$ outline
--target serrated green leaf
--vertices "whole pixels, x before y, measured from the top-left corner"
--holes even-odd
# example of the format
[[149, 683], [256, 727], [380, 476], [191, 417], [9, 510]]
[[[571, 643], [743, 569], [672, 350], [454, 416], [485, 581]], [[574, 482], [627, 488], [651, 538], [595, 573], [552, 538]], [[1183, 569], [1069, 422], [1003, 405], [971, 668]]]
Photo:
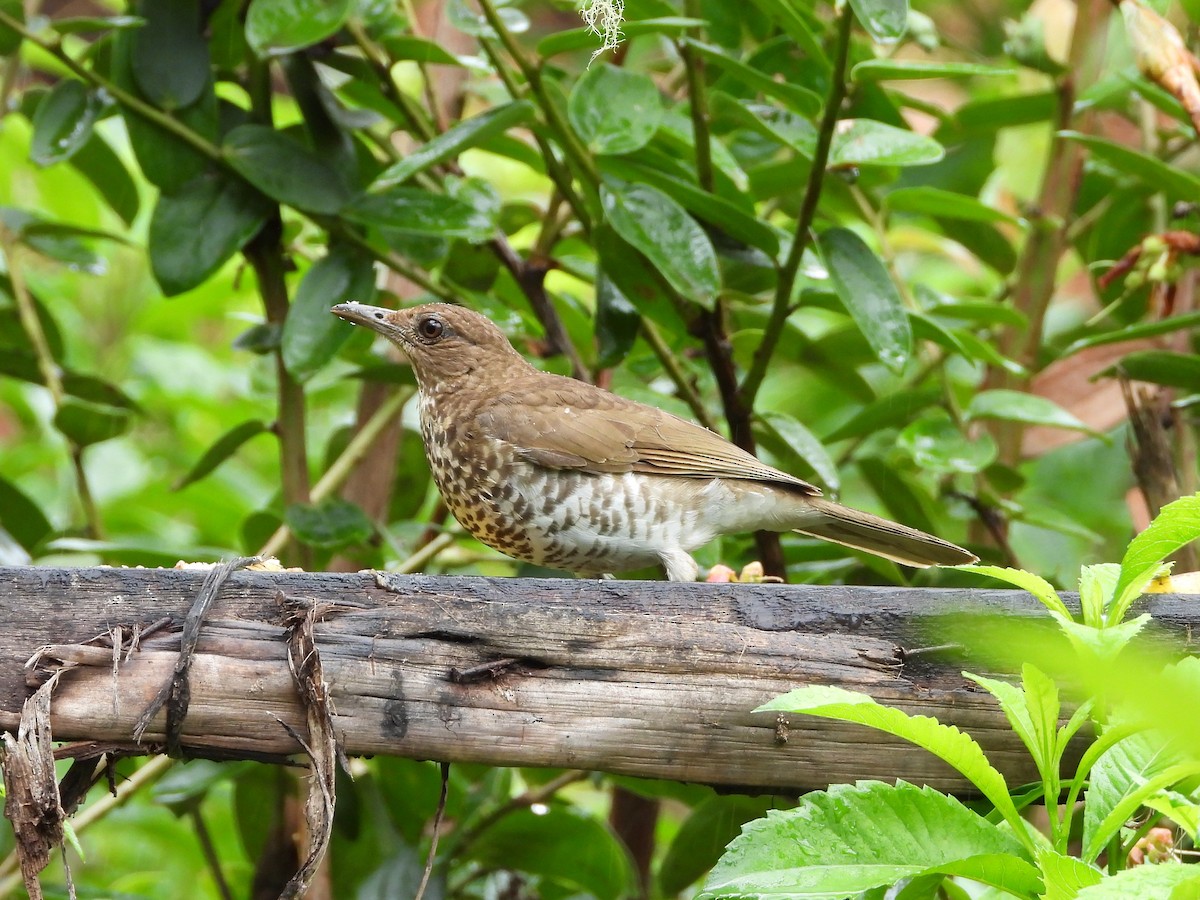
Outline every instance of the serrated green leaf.
[[463, 151], [513, 127], [531, 120], [534, 112], [532, 104], [527, 101], [517, 101], [493, 108], [456, 124], [384, 171], [372, 184], [372, 190], [377, 190], [401, 183], [430, 167], [458, 155]]
[[100, 108], [92, 94], [80, 81], [66, 78], [54, 86], [39, 103], [33, 119], [33, 134], [30, 145], [30, 158], [39, 165], [48, 166], [71, 158], [92, 138], [92, 128]]
[[314, 547], [335, 548], [365, 542], [374, 532], [374, 527], [361, 508], [355, 504], [335, 497], [318, 504], [291, 504], [285, 511], [284, 520], [296, 538]]
[[1156, 865], [1143, 865], [1124, 870], [1092, 886], [1085, 887], [1078, 892], [1076, 900], [1163, 900], [1198, 900], [1200, 896], [1200, 872], [1195, 871], [1197, 867], [1175, 863], [1165, 863]]
[[263, 194], [235, 177], [214, 173], [202, 175], [191, 181], [177, 192], [162, 194], [154, 209], [149, 227], [148, 248], [152, 271], [165, 296], [174, 296], [201, 285], [258, 232], [274, 207]]
[[575, 85], [568, 100], [567, 111], [572, 126], [592, 152], [600, 155], [630, 153], [644, 147], [654, 135], [663, 117], [663, 103], [657, 87], [650, 76], [605, 64], [591, 67]]
[[933, 138], [871, 119], [845, 119], [839, 121], [835, 131], [828, 159], [829, 167], [852, 166], [911, 166], [928, 165], [939, 161], [946, 155], [943, 147]]
[[831, 686], [811, 686], [794, 690], [759, 707], [755, 712], [779, 712], [803, 714], [861, 724], [906, 740], [926, 750], [944, 761], [970, 781], [993, 805], [1014, 828], [1021, 837], [1028, 840], [1002, 774], [989, 763], [981, 748], [970, 736], [959, 731], [956, 727], [942, 724], [927, 716], [911, 716], [898, 709], [881, 705], [868, 695]]
[[252, 0], [246, 13], [245, 34], [250, 47], [260, 56], [282, 55], [313, 45], [331, 36], [340, 30], [354, 7], [353, 0]]
[[912, 353], [912, 330], [903, 300], [881, 260], [854, 231], [836, 226], [818, 235], [817, 242], [833, 287], [877, 356], [890, 369], [899, 373], [907, 363]]
[[711, 309], [720, 289], [720, 275], [712, 243], [700, 227], [676, 201], [656, 188], [641, 184], [602, 186], [601, 197], [608, 223], [626, 241], [647, 257], [673, 287], [687, 299]]
[[1037, 857], [1038, 864], [1041, 871], [1045, 890], [1040, 900], [1075, 900], [1081, 888], [1100, 883], [1104, 877], [1099, 870], [1073, 857], [1061, 854], [1047, 847], [1039, 847]]
[[1121, 561], [1121, 575], [1114, 592], [1114, 599], [1110, 615], [1112, 621], [1120, 621], [1128, 609], [1145, 588], [1164, 559], [1181, 547], [1200, 538], [1200, 494], [1195, 494], [1175, 501], [1165, 506], [1151, 524], [1132, 540]]
[[1115, 587], [1120, 577], [1120, 566], [1116, 564], [1096, 564], [1082, 567], [1079, 582], [1080, 605], [1084, 624], [1094, 627], [1104, 627], [1104, 612], [1113, 598]]
[[1048, 398], [1019, 391], [999, 389], [982, 391], [973, 397], [965, 411], [967, 418], [972, 420], [987, 419], [996, 419], [1095, 433], [1089, 426]]
[[495, 235], [496, 225], [488, 212], [455, 198], [418, 188], [397, 185], [379, 192], [366, 194], [353, 201], [344, 211], [344, 216], [349, 220], [390, 230], [399, 234], [441, 238], [462, 238], [475, 243], [485, 242]]
[[850, 0], [850, 5], [856, 18], [862, 26], [875, 41], [881, 43], [893, 43], [903, 36], [906, 31], [909, 5], [907, 0]]
[[259, 420], [249, 420], [234, 427], [218, 438], [204, 453], [196, 463], [172, 488], [177, 491], [205, 477], [233, 455], [241, 446], [254, 437], [270, 430], [269, 424]]
[[958, 567], [961, 571], [973, 572], [995, 578], [1027, 591], [1039, 600], [1048, 610], [1059, 613], [1065, 617], [1070, 617], [1070, 613], [1053, 586], [1046, 580], [1025, 570], [985, 565], [965, 565]]
[[321, 160], [303, 144], [269, 127], [251, 124], [237, 126], [226, 135], [222, 149], [225, 158], [234, 169], [255, 187], [276, 201], [313, 213], [331, 215], [340, 211], [349, 200], [349, 191], [340, 174]]
[[373, 299], [375, 274], [373, 260], [359, 251], [335, 245], [325, 257], [313, 264], [305, 275], [295, 293], [284, 324], [281, 341], [281, 351], [284, 365], [297, 381], [305, 382], [331, 359], [350, 336], [354, 326], [328, 313], [332, 305], [352, 301], [371, 303]]
[[956, 870], [1028, 897], [1039, 885], [1036, 871], [1024, 858], [1025, 852], [1013, 835], [990, 823], [951, 797], [901, 781], [894, 785], [864, 780], [855, 785], [839, 785], [805, 795], [795, 809], [770, 812], [767, 817], [747, 825], [708, 877], [700, 898], [750, 898], [755, 897], [826, 898], [847, 897], [926, 873]]

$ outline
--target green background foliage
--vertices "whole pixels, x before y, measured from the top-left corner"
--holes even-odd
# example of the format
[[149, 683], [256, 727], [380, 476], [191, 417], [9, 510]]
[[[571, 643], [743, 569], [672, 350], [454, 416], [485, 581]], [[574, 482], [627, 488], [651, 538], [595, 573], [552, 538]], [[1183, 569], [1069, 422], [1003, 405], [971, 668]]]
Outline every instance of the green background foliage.
[[[590, 61], [598, 39], [580, 26], [572, 3], [259, 0], [105, 2], [81, 11], [0, 0], [0, 563], [165, 565], [270, 550], [305, 568], [410, 568], [467, 573], [534, 573], [460, 536], [439, 505], [414, 430], [413, 378], [383, 347], [326, 313], [345, 299], [392, 305], [435, 297], [487, 312], [540, 367], [589, 379], [702, 422], [849, 502], [971, 546], [988, 564], [1021, 566], [1070, 585], [1082, 563], [1118, 558], [1133, 530], [1126, 494], [1134, 485], [1115, 374], [1175, 389], [1173, 448], [1184, 488], [1195, 483], [1195, 438], [1185, 419], [1198, 382], [1186, 262], [1156, 235], [1195, 229], [1200, 190], [1194, 124], [1177, 98], [1138, 69], [1148, 53], [1106, 3], [1028, 5], [999, 0], [965, 15], [958, 3], [858, 0], [843, 8], [792, 0], [628, 0], [621, 48]], [[626, 895], [634, 882], [626, 852], [603, 823], [606, 790], [589, 780], [489, 824], [488, 817], [553, 776], [454, 767], [447, 838], [434, 889], [462, 897], [512, 889], [515, 896]], [[219, 897], [196, 836], [212, 832], [224, 877], [244, 896], [290, 796], [286, 777], [263, 767], [191, 764], [81, 838], [88, 860], [76, 870], [88, 890], [168, 897], [177, 883]], [[419, 878], [438, 784], [433, 764], [374, 759], [344, 791], [331, 867], [337, 896], [403, 896]], [[662, 801], [651, 893], [688, 890], [762, 803], [691, 787], [626, 784]], [[909, 573], [820, 542], [727, 538], [699, 553], [703, 565], [759, 560], [797, 581], [967, 583], [965, 573]], [[1192, 35], [1195, 4], [1152, 4]], [[1125, 277], [1100, 277], [1135, 247], [1142, 256]]]

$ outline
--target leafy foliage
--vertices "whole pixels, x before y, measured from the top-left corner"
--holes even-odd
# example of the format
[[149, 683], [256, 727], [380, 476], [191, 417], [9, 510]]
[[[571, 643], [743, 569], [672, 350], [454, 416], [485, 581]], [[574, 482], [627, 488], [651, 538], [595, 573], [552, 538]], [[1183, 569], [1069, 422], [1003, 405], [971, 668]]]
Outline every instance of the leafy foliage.
[[[1055, 593], [1085, 564], [1116, 557], [1132, 531], [1124, 497], [1133, 480], [1114, 380], [1123, 375], [1175, 391], [1174, 457], [1191, 473], [1196, 445], [1183, 415], [1196, 391], [1196, 313], [1174, 305], [1191, 251], [1174, 236], [1196, 228], [1195, 114], [1160, 67], [1177, 27], [1133, 0], [1077, 18], [1069, 35], [1039, 9], [1008, 0], [966, 29], [956, 3], [859, 0], [840, 6], [767, 0], [628, 0], [621, 48], [592, 62], [599, 41], [564, 4], [448, 0], [432, 29], [423, 4], [301, 0], [132, 0], [74, 17], [0, 0], [0, 564], [160, 564], [271, 550], [305, 568], [397, 565], [449, 531], [427, 568], [500, 575], [520, 568], [455, 533], [439, 508], [411, 423], [412, 374], [325, 311], [336, 301], [460, 301], [489, 314], [545, 369], [596, 380], [728, 432], [738, 443], [856, 503], [973, 547], [991, 575], [1006, 569], [1054, 611], [1073, 649], [1113, 667], [1144, 620], [1123, 621], [1131, 603], [1188, 534], [1189, 501], [1168, 511], [1116, 569], [1087, 569], [1081, 622]], [[618, 896], [632, 885], [628, 859], [595, 815], [603, 793], [583, 783], [491, 829], [487, 817], [536, 792], [547, 776], [455, 768], [449, 788], [452, 837], [432, 885], [450, 895]], [[124, 836], [85, 831], [83, 882], [100, 890], [164, 897], [181, 883], [218, 895], [192, 836], [207, 821], [230, 882], [248, 888], [289, 788], [266, 769], [183, 767], [197, 787], [186, 803], [128, 807]], [[419, 879], [438, 782], [430, 765], [374, 759], [347, 790], [333, 875], [338, 896], [407, 896]], [[686, 811], [664, 825], [657, 884], [665, 894], [687, 889], [757, 802], [658, 786]], [[823, 583], [880, 579], [959, 585], [976, 574], [900, 571], [793, 535], [756, 545], [748, 535], [706, 549], [703, 564], [762, 557], [768, 569]], [[1029, 669], [1020, 688], [986, 679], [1047, 774], [1065, 739], [1052, 682]], [[962, 863], [991, 884], [1029, 887], [1029, 848], [1017, 866], [998, 865], [994, 853], [903, 862], [918, 888]], [[1040, 847], [1035, 859], [1050, 896], [1072, 897], [1094, 870]], [[1113, 803], [1088, 834], [1103, 844], [1130, 799], [1186, 810], [1170, 791], [1132, 793], [1112, 783]], [[872, 710], [901, 732], [937, 741], [943, 729]], [[1088, 406], [1065, 383], [1074, 370], [1096, 377], [1084, 393], [1107, 402]], [[887, 808], [881, 785], [830, 794]], [[614, 4], [588, 2], [587, 11], [612, 36]], [[559, 839], [554, 866], [536, 857], [530, 842]], [[907, 786], [933, 812], [953, 805]]]

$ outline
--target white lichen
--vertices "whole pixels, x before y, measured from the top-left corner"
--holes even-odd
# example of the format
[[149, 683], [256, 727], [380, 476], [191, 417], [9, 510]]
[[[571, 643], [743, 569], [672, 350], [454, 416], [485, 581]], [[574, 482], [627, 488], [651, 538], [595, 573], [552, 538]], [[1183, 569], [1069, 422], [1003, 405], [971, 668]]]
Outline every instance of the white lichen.
[[617, 48], [623, 36], [621, 30], [623, 20], [624, 4], [623, 0], [583, 0], [580, 13], [589, 30], [601, 38], [602, 44], [592, 55], [591, 62], [605, 51]]

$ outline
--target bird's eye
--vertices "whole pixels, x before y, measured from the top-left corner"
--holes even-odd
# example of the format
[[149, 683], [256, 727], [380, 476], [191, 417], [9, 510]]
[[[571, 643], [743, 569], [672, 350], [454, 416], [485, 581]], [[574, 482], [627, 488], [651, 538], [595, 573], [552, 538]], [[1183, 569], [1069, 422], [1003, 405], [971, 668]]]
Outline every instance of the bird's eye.
[[427, 316], [419, 320], [417, 324], [417, 332], [420, 337], [426, 340], [432, 341], [441, 337], [444, 331], [444, 325], [441, 320], [433, 316]]

